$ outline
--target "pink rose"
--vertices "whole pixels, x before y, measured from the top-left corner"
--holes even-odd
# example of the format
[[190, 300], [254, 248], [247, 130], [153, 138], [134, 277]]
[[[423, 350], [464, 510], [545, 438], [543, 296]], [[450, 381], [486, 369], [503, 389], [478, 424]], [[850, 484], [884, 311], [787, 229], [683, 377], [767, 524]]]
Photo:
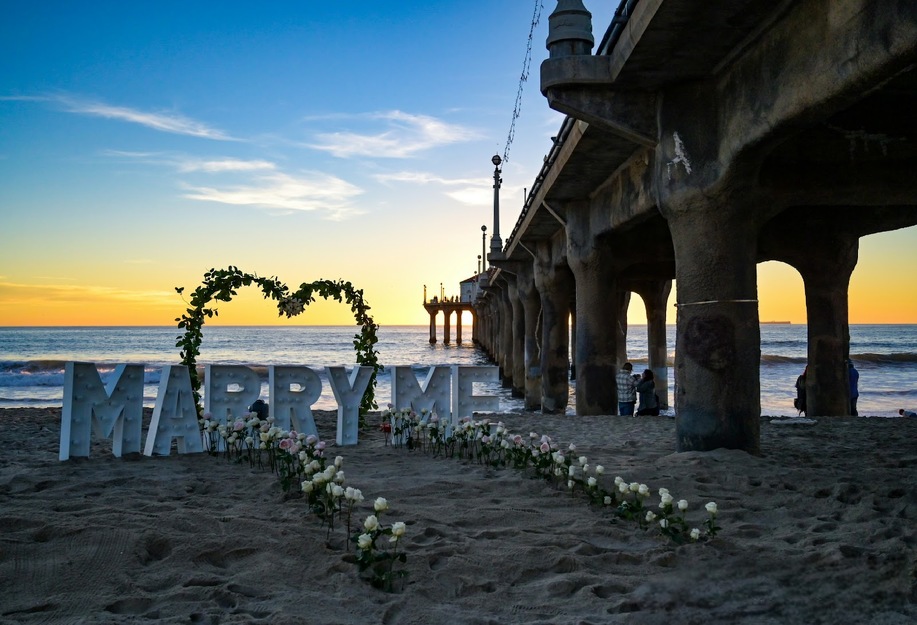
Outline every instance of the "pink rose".
[[289, 439], [282, 439], [279, 444], [280, 449], [287, 450], [291, 447], [292, 443], [293, 442]]

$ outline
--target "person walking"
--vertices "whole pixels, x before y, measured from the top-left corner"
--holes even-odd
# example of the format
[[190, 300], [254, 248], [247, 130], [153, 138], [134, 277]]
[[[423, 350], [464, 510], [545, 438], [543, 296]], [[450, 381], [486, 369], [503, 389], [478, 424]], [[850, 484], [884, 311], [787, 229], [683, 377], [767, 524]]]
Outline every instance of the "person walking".
[[641, 416], [647, 415], [654, 416], [659, 416], [659, 408], [658, 399], [655, 392], [654, 373], [649, 369], [645, 369], [639, 381], [636, 385], [636, 390], [639, 396], [639, 403], [636, 415]]
[[858, 388], [858, 382], [859, 374], [855, 367], [852, 360], [848, 360], [850, 399], [850, 416], [858, 416], [857, 410]]
[[616, 376], [617, 391], [619, 415], [626, 416], [633, 416], [636, 400], [636, 394], [635, 381], [632, 372], [633, 368], [631, 363], [626, 362]]

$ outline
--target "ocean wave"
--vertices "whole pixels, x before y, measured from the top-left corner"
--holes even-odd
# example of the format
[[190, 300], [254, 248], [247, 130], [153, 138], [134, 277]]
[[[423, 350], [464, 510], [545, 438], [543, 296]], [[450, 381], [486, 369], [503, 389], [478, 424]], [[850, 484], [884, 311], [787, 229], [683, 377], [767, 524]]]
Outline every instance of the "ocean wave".
[[[45, 360], [33, 360], [35, 361], [7, 362], [0, 363], [0, 387], [63, 387], [65, 379], [65, 365], [67, 361]], [[144, 384], [158, 384], [161, 378], [161, 366], [145, 366], [144, 373]], [[96, 368], [104, 384], [115, 371], [115, 365], [97, 364]]]

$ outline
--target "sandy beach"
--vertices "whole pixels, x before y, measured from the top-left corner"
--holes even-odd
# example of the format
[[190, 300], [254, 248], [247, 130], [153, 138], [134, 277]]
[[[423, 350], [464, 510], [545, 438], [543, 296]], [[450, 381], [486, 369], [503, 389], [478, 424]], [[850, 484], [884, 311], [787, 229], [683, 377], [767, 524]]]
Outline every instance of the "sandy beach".
[[[343, 531], [330, 538], [299, 496], [285, 496], [273, 474], [205, 455], [113, 458], [106, 440], [94, 445], [91, 458], [58, 462], [60, 409], [6, 409], [0, 415], [6, 443], [0, 467], [0, 623], [349, 623], [429, 624], [584, 623], [914, 624], [917, 620], [917, 419], [821, 418], [810, 424], [778, 424], [762, 417], [760, 458], [736, 451], [674, 453], [674, 421], [668, 418], [576, 417], [511, 414], [499, 416], [511, 431], [545, 433], [606, 468], [606, 477], [646, 483], [654, 493], [660, 486], [689, 501], [688, 517], [702, 521], [705, 502], [717, 501], [721, 533], [707, 543], [676, 545], [630, 524], [614, 523], [610, 514], [545, 482], [510, 469], [498, 470], [387, 446], [376, 427], [364, 433], [358, 446], [331, 450], [344, 458], [347, 484], [361, 489], [367, 500], [358, 516], [369, 514], [373, 497], [386, 497], [392, 507], [385, 519], [406, 522], [407, 583], [401, 593], [383, 593], [361, 580], [342, 547]], [[333, 413], [316, 414], [322, 437], [334, 440]]]

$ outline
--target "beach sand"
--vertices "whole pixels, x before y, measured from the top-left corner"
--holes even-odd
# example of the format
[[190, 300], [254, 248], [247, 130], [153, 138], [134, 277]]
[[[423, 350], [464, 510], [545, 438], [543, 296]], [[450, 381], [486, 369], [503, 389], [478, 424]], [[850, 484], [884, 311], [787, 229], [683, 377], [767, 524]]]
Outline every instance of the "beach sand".
[[[709, 542], [677, 546], [630, 523], [613, 523], [610, 514], [545, 482], [510, 469], [498, 470], [387, 446], [375, 428], [363, 434], [359, 445], [330, 451], [343, 456], [347, 484], [361, 489], [367, 499], [358, 517], [369, 514], [373, 497], [386, 497], [392, 508], [383, 521], [405, 521], [408, 580], [401, 593], [383, 593], [360, 579], [341, 546], [342, 531], [330, 539], [299, 496], [284, 496], [275, 475], [202, 454], [113, 458], [108, 441], [95, 444], [90, 458], [58, 462], [60, 409], [7, 409], [0, 412], [5, 445], [0, 461], [0, 623], [286, 623], [420, 624], [589, 623], [910, 624], [917, 622], [917, 419], [818, 418], [814, 424], [776, 424], [762, 417], [760, 458], [737, 451], [675, 453], [673, 418], [578, 417], [525, 414], [499, 416], [514, 433], [543, 432], [604, 467], [609, 484], [615, 475], [648, 484], [654, 495], [660, 486], [689, 501], [689, 520], [703, 521], [705, 502], [718, 502], [720, 534]], [[317, 413], [321, 435], [333, 441], [333, 413]]]

